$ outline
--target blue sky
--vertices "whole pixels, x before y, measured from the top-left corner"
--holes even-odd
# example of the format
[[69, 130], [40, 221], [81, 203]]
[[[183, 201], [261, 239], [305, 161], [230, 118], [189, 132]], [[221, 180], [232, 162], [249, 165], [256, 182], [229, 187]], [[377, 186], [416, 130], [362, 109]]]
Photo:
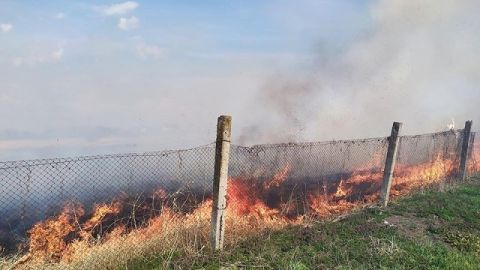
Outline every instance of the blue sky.
[[[105, 15], [102, 10], [122, 3], [103, 1], [79, 2], [75, 1], [52, 1], [39, 7], [35, 1], [3, 1], [0, 16], [4, 22], [14, 24], [14, 29], [9, 35], [10, 40], [2, 40], [10, 43], [11, 46], [18, 47], [19, 43], [67, 43], [78, 44], [83, 51], [91, 49], [78, 42], [90, 42], [121, 43], [128, 47], [126, 43], [131, 43], [136, 39], [140, 39], [147, 43], [161, 48], [176, 57], [186, 60], [207, 55], [236, 54], [244, 53], [249, 54], [259, 53], [272, 54], [310, 53], [316, 43], [323, 42], [325, 46], [338, 47], [353, 37], [368, 24], [369, 18], [367, 0], [358, 5], [356, 1], [299, 1], [293, 4], [289, 1], [253, 1], [249, 3], [242, 1], [154, 1], [132, 2], [134, 7], [124, 11]], [[120, 18], [138, 18], [138, 27], [123, 32], [118, 26]], [[130, 60], [127, 55], [122, 55], [119, 60]], [[99, 53], [105, 53], [98, 48]]]
[[[463, 120], [472, 113], [460, 106], [460, 102], [480, 99], [474, 86], [478, 81], [476, 60], [478, 39], [473, 37], [477, 31], [479, 6], [474, 0], [464, 0], [453, 6], [448, 0], [407, 3], [399, 0], [357, 1], [352, 0], [178, 1], [51, 1], [47, 2], [4, 0], [0, 3], [0, 122], [0, 160], [155, 150], [190, 147], [214, 141], [216, 116], [226, 113], [234, 116], [234, 136], [237, 142], [250, 144], [291, 140], [316, 140], [385, 135], [391, 121], [401, 119], [411, 120], [411, 132], [439, 130], [452, 118]], [[408, 110], [394, 109], [381, 119], [370, 116], [390, 96], [395, 96], [402, 106], [413, 106]], [[427, 128], [413, 116], [420, 114], [430, 115], [434, 111], [439, 114]], [[356, 133], [359, 124], [372, 126]], [[459, 104], [450, 104], [453, 96], [458, 99]], [[338, 125], [345, 121], [358, 124]], [[333, 132], [322, 132], [322, 127], [327, 128]], [[429, 90], [436, 88], [442, 95]], [[271, 131], [261, 130], [260, 125]], [[279, 133], [289, 134], [283, 138]]]
[[[156, 150], [163, 147], [179, 147], [211, 142], [216, 115], [224, 112], [229, 114], [236, 103], [227, 97], [236, 91], [235, 100], [251, 95], [259, 85], [258, 76], [284, 69], [299, 70], [309, 67], [314, 60], [317, 48], [334, 53], [342, 50], [348, 42], [369, 25], [369, 12], [367, 2], [347, 1], [262, 1], [128, 1], [49, 1], [39, 5], [37, 1], [7, 1], [1, 2], [0, 23], [12, 27], [0, 34], [0, 68], [5, 77], [0, 84], [3, 93], [0, 101], [3, 114], [0, 134], [3, 140], [11, 140], [11, 146], [5, 146], [4, 156], [24, 158], [117, 151]], [[177, 139], [176, 133], [194, 132], [199, 134], [181, 140]], [[211, 99], [217, 95], [225, 95], [225, 106], [215, 104], [218, 100]], [[230, 84], [245, 85], [245, 89], [228, 90]], [[119, 23], [123, 20], [134, 24], [122, 28]]]

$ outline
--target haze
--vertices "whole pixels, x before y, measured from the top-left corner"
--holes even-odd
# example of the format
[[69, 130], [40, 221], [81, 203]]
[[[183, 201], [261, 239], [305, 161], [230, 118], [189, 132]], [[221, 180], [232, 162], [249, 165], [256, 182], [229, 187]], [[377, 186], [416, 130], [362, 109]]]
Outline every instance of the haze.
[[149, 151], [192, 147], [214, 142], [216, 117], [221, 114], [233, 115], [234, 144], [247, 144], [327, 140], [387, 136], [393, 121], [403, 121], [405, 134], [427, 133], [444, 130], [453, 119], [459, 129], [465, 120], [474, 120], [474, 127], [480, 126], [480, 83], [480, 2], [476, 0], [374, 1], [335, 0], [223, 1], [51, 1], [45, 2], [4, 0], [0, 5], [0, 160], [6, 160]]

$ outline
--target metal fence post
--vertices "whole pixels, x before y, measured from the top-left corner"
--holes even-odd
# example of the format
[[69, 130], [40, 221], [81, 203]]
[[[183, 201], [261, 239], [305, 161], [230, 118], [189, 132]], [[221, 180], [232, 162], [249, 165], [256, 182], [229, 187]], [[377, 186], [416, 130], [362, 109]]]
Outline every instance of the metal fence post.
[[383, 182], [381, 193], [381, 204], [385, 207], [387, 206], [389, 199], [390, 192], [396, 160], [398, 149], [399, 135], [402, 124], [403, 123], [395, 122], [394, 121], [391, 132], [391, 136], [388, 139], [389, 142], [387, 154], [384, 171]]
[[461, 153], [460, 159], [459, 172], [459, 176], [461, 180], [461, 181], [465, 181], [467, 176], [468, 155], [469, 151], [471, 134], [472, 121], [466, 121], [465, 126], [463, 132], [463, 137]]
[[225, 214], [226, 202], [227, 188], [228, 168], [230, 148], [231, 128], [231, 122], [232, 118], [229, 116], [219, 116], [217, 124], [216, 153], [215, 156], [214, 179], [213, 186], [213, 198], [211, 226], [211, 242], [213, 250], [220, 250], [223, 248], [224, 232]]

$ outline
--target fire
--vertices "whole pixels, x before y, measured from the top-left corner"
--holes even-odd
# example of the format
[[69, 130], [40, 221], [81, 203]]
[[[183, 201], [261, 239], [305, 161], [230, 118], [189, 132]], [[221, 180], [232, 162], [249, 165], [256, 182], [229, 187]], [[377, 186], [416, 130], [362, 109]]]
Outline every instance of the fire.
[[380, 172], [373, 172], [370, 170], [361, 169], [354, 172], [347, 178], [341, 178], [336, 188], [335, 192], [331, 193], [317, 191], [308, 195], [308, 200], [310, 209], [314, 215], [321, 217], [327, 217], [344, 213], [356, 207], [369, 203], [375, 202], [378, 198], [378, 190], [380, 189], [381, 181], [383, 174]]
[[73, 203], [67, 203], [64, 207], [61, 213], [56, 218], [52, 218], [41, 222], [34, 225], [28, 232], [30, 236], [29, 251], [30, 254], [35, 254], [35, 257], [42, 260], [57, 260], [61, 258], [63, 253], [68, 246], [68, 236], [77, 230], [78, 217], [79, 218], [84, 215], [84, 211], [82, 207]]
[[[196, 206], [191, 210], [177, 207], [175, 198], [164, 189], [158, 189], [135, 210], [127, 207], [128, 201], [124, 195], [110, 203], [95, 204], [87, 214], [81, 205], [72, 203], [65, 205], [62, 212], [57, 216], [38, 223], [29, 230], [29, 257], [35, 259], [48, 262], [68, 261], [97, 245], [111, 245], [125, 239], [139, 245], [158, 234], [167, 235], [173, 234], [181, 228], [189, 228], [184, 230], [184, 240], [192, 236], [197, 247], [201, 249], [207, 239], [212, 206], [211, 197], [199, 202], [193, 202]], [[310, 183], [305, 183], [305, 188], [296, 188], [288, 178], [293, 165], [287, 165], [268, 179], [259, 179], [248, 176], [232, 177], [228, 178], [226, 225], [227, 230], [233, 230], [227, 235], [246, 235], [263, 228], [280, 229], [290, 224], [298, 224], [304, 222], [306, 216], [328, 217], [345, 213], [352, 209], [378, 201], [384, 172], [374, 166], [370, 169], [364, 168], [336, 177], [319, 179]], [[392, 189], [392, 196], [404, 195], [414, 189], [438, 182], [452, 175], [456, 169], [454, 160], [447, 159], [437, 156], [433, 162], [411, 166], [399, 164], [396, 169]], [[138, 225], [135, 223], [137, 211], [148, 216], [149, 220]], [[202, 232], [200, 236], [196, 235], [197, 230]], [[379, 157], [374, 157], [376, 165]]]
[[343, 178], [340, 182], [340, 183], [337, 188], [337, 190], [335, 194], [336, 197], [342, 197], [346, 195], [347, 193], [344, 187], [344, 182]]
[[[230, 178], [228, 183], [227, 198], [228, 210], [239, 216], [245, 216], [254, 217], [257, 219], [261, 219], [270, 218], [280, 213], [279, 210], [268, 207], [261, 199], [261, 192], [270, 186], [277, 186], [267, 184], [262, 186], [257, 184], [257, 180], [253, 179]], [[279, 183], [279, 179], [274, 179], [268, 183]]]
[[438, 155], [432, 162], [411, 166], [398, 165], [396, 171], [393, 181], [393, 185], [391, 191], [391, 195], [394, 196], [405, 195], [415, 189], [428, 186], [432, 184], [441, 182], [455, 174], [456, 170], [455, 161], [451, 159], [445, 159]]
[[95, 230], [99, 227], [101, 227], [102, 223], [107, 216], [114, 216], [120, 213], [122, 206], [120, 202], [115, 202], [111, 204], [101, 204], [95, 205], [92, 216], [83, 224], [81, 233], [82, 237], [87, 239], [92, 237]]
[[286, 179], [287, 178], [291, 168], [289, 164], [282, 169], [282, 170], [277, 173], [268, 181], [264, 182], [264, 189], [269, 189], [273, 187], [279, 187]]
[[[375, 203], [378, 199], [384, 172], [377, 171], [359, 170], [352, 173], [350, 177], [340, 180], [334, 193], [329, 193], [317, 191], [308, 195], [308, 200], [310, 207], [314, 214], [323, 217], [344, 213], [353, 208], [366, 204]], [[392, 197], [409, 194], [414, 189], [428, 186], [432, 184], [441, 182], [450, 177], [456, 172], [455, 161], [451, 159], [445, 159], [438, 155], [433, 162], [429, 162], [417, 165], [407, 166], [399, 164], [396, 169], [391, 192]]]
[[[472, 149], [470, 161], [467, 168], [469, 173], [472, 174], [479, 173], [480, 171], [480, 142], [475, 142], [474, 140], [474, 143], [472, 147]], [[480, 138], [475, 138], [478, 140], [480, 140]]]
[[343, 200], [334, 201], [330, 201], [328, 197], [326, 197], [322, 194], [310, 194], [308, 197], [308, 201], [310, 205], [311, 211], [312, 209], [314, 215], [321, 217], [328, 217], [333, 215], [337, 215], [345, 212], [357, 206], [357, 204]]

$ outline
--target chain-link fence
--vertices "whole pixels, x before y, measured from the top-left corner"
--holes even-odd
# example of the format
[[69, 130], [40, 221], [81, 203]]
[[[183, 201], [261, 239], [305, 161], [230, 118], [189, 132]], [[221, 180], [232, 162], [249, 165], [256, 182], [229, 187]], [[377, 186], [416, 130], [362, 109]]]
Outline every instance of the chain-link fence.
[[469, 156], [468, 171], [469, 175], [475, 175], [480, 173], [480, 135], [477, 131], [472, 133], [471, 142], [471, 146]]
[[[183, 249], [200, 250], [208, 245], [215, 150], [215, 144], [188, 150], [44, 160], [0, 162], [1, 191], [0, 198], [0, 243], [6, 266], [34, 268], [39, 264], [52, 263], [61, 268], [116, 268], [135, 256], [144, 256], [170, 248], [184, 245]], [[304, 222], [312, 218], [321, 218], [343, 214], [351, 209], [378, 202], [382, 188], [388, 138], [307, 143], [260, 145], [249, 147], [231, 145], [227, 199], [226, 240], [230, 245], [244, 236], [265, 228], [281, 228], [286, 225]], [[460, 130], [432, 134], [401, 137], [391, 192], [392, 196], [404, 195], [416, 189], [453, 179], [457, 172], [463, 135]], [[473, 134], [468, 169], [471, 174], [480, 171], [480, 143], [474, 140]]]
[[232, 201], [231, 208], [240, 215], [252, 214], [258, 216], [275, 213], [291, 219], [308, 214], [324, 216], [337, 211], [339, 205], [360, 202], [374, 201], [377, 197], [381, 184], [381, 174], [385, 160], [387, 140], [383, 138], [374, 139], [347, 141], [339, 141], [315, 143], [263, 145], [249, 147], [233, 146], [231, 153], [230, 170], [230, 178], [228, 194]]
[[[388, 144], [387, 138], [376, 139], [314, 143], [263, 145], [249, 147], [233, 146], [230, 156], [230, 180], [228, 184], [229, 209], [231, 222], [227, 226], [227, 237], [244, 228], [248, 231], [261, 226], [274, 227], [295, 223], [305, 217], [326, 217], [344, 213], [351, 209], [378, 202], [383, 179], [383, 172]], [[446, 132], [414, 136], [402, 136], [400, 140], [397, 159], [390, 196], [398, 196], [407, 194], [413, 190], [444, 182], [452, 179], [457, 173], [463, 132], [453, 130]]]
[[169, 211], [183, 215], [191, 212], [201, 203], [211, 196], [215, 148], [213, 144], [188, 150], [86, 157], [8, 162], [0, 162], [0, 178], [2, 182], [0, 197], [0, 243], [3, 255], [29, 253], [25, 260], [37, 260], [51, 262], [57, 262], [66, 257], [69, 245], [75, 241], [82, 241], [91, 244], [114, 233], [126, 234], [136, 229], [150, 226], [149, 221]]
[[453, 130], [445, 132], [412, 136], [405, 136], [401, 137], [398, 151], [397, 164], [391, 192], [393, 196], [409, 193], [412, 189], [422, 188], [435, 183], [443, 183], [452, 179], [457, 175], [463, 137], [463, 132], [459, 130]]

